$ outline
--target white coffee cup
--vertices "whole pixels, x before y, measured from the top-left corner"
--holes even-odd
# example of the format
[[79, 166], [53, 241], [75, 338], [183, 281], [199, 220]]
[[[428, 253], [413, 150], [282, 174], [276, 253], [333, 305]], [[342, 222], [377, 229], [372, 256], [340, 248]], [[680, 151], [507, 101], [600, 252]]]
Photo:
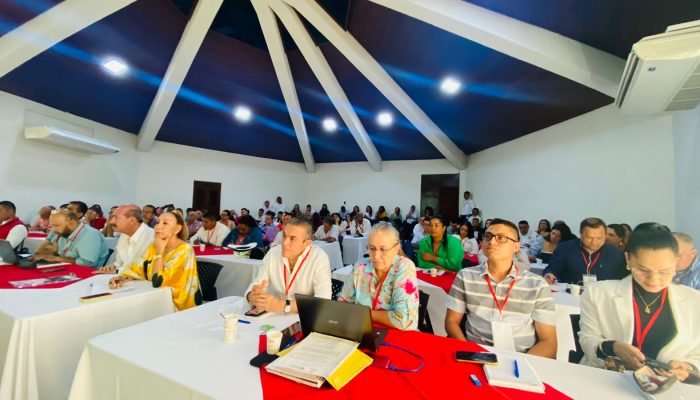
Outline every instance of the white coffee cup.
[[268, 331], [266, 335], [267, 337], [267, 353], [271, 355], [275, 355], [279, 352], [283, 335], [280, 331]]
[[224, 323], [224, 343], [234, 343], [237, 339], [237, 335], [238, 321], [234, 319], [226, 319]]
[[431, 278], [432, 277], [437, 277], [437, 272], [438, 272], [437, 268], [432, 268], [430, 271]]
[[597, 276], [595, 275], [584, 274], [583, 277], [583, 285], [584, 287], [597, 282]]
[[569, 289], [571, 294], [575, 296], [579, 296], [581, 293], [581, 286], [576, 284], [569, 284]]
[[199, 245], [199, 249], [202, 253], [205, 249], [206, 245], [204, 243], [200, 243]]

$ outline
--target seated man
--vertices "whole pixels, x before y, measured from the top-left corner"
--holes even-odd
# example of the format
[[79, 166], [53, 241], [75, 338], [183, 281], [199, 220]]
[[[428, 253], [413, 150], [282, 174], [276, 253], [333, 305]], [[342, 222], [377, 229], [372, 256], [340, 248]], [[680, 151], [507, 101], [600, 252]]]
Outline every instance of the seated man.
[[369, 220], [363, 217], [362, 213], [359, 212], [355, 214], [354, 219], [351, 223], [350, 228], [350, 232], [352, 236], [367, 236], [371, 228], [371, 224]]
[[411, 241], [411, 245], [413, 249], [417, 251], [420, 243], [423, 238], [431, 235], [431, 227], [430, 220], [426, 218], [421, 216], [419, 219], [419, 223], [414, 227], [413, 232], [413, 236]]
[[282, 244], [284, 236], [284, 228], [289, 221], [293, 218], [291, 213], [284, 212], [281, 218], [281, 223], [277, 226], [278, 232], [275, 237], [273, 242], [270, 245], [270, 247], [276, 246]]
[[[542, 277], [521, 268], [514, 264], [514, 255], [520, 248], [518, 229], [512, 222], [495, 218], [483, 236], [482, 249], [487, 258], [487, 262], [477, 267], [463, 269], [458, 273], [447, 299], [447, 312], [445, 320], [445, 327], [448, 337], [465, 340], [506, 349], [515, 345], [515, 350], [545, 357], [555, 358], [557, 350], [555, 304], [549, 287]], [[466, 323], [463, 332], [461, 322], [466, 312]]]
[[679, 244], [679, 256], [680, 256], [673, 282], [691, 287], [697, 290], [700, 290], [700, 257], [697, 256], [697, 250], [690, 235], [679, 232], [672, 233]]
[[258, 248], [263, 246], [263, 232], [257, 225], [257, 224], [251, 215], [246, 215], [240, 217], [236, 227], [226, 236], [222, 243], [222, 246], [228, 246], [229, 244], [238, 245], [246, 245], [252, 243], [257, 243]]
[[16, 216], [16, 208], [13, 202], [7, 201], [0, 201], [0, 239], [8, 241], [13, 249], [17, 250], [22, 244], [28, 233], [27, 229], [23, 222]]
[[277, 234], [280, 233], [277, 223], [275, 223], [275, 214], [271, 211], [266, 211], [264, 219], [261, 229], [263, 230], [263, 244], [269, 244], [275, 241]]
[[264, 258], [262, 267], [254, 281], [247, 289], [245, 296], [250, 305], [260, 310], [271, 312], [298, 312], [294, 298], [296, 293], [331, 299], [331, 278], [329, 258], [324, 251], [313, 245], [311, 240], [312, 228], [308, 222], [300, 218], [293, 218], [284, 228], [284, 238], [281, 246], [272, 247]]
[[156, 208], [152, 205], [147, 205], [142, 208], [142, 216], [145, 224], [151, 228], [154, 228], [157, 223], [158, 218], [156, 216]]
[[518, 224], [521, 240], [520, 238], [521, 247], [534, 262], [535, 256], [539, 253], [542, 248], [543, 243], [544, 239], [535, 232], [530, 230], [529, 223], [525, 220], [521, 220]]
[[47, 232], [50, 223], [49, 218], [51, 214], [51, 211], [56, 208], [52, 206], [45, 206], [40, 209], [38, 215], [34, 221], [31, 225], [29, 229], [31, 231], [43, 232]]
[[108, 254], [108, 249], [104, 239], [100, 232], [93, 228], [80, 222], [78, 216], [69, 210], [60, 210], [53, 213], [50, 218], [50, 227], [52, 231], [45, 242], [52, 243], [57, 243], [57, 248], [55, 252], [51, 253], [44, 252], [46, 247], [39, 246], [36, 253], [33, 257], [34, 261], [45, 260], [51, 262], [76, 264], [96, 268], [105, 264]]
[[217, 214], [208, 211], [203, 217], [203, 222], [201, 227], [189, 241], [196, 245], [203, 243], [206, 245], [221, 246], [224, 240], [230, 232], [229, 228], [218, 222], [217, 221]]
[[551, 257], [547, 268], [543, 271], [543, 275], [547, 282], [552, 284], [558, 281], [566, 283], [582, 283], [584, 274], [596, 275], [598, 281], [614, 279], [622, 279], [630, 273], [626, 268], [627, 264], [622, 250], [617, 247], [605, 242], [607, 232], [605, 222], [598, 218], [585, 218], [580, 225], [581, 238], [577, 240], [570, 240], [559, 244]]
[[323, 223], [316, 231], [313, 236], [313, 240], [319, 240], [327, 242], [333, 242], [338, 240], [339, 232], [339, 226], [334, 224], [332, 219], [330, 216], [326, 216], [323, 221]]
[[121, 273], [132, 264], [140, 261], [154, 240], [154, 230], [147, 225], [143, 219], [141, 209], [135, 205], [123, 205], [116, 208], [112, 214], [109, 223], [113, 227], [115, 231], [121, 233], [115, 249], [116, 255], [115, 262], [98, 270], [94, 273]]

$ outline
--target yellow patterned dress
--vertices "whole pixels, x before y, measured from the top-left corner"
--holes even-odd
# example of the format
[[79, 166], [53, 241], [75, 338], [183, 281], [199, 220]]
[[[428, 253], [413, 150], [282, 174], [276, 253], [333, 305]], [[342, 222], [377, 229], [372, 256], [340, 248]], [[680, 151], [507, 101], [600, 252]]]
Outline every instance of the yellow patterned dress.
[[163, 270], [155, 275], [152, 267], [153, 259], [156, 254], [155, 246], [151, 244], [144, 255], [140, 263], [134, 263], [121, 274], [134, 279], [151, 281], [154, 287], [168, 286], [172, 288], [174, 305], [179, 310], [184, 310], [201, 304], [202, 300], [197, 271], [195, 253], [190, 243], [183, 243], [172, 251], [163, 255]]

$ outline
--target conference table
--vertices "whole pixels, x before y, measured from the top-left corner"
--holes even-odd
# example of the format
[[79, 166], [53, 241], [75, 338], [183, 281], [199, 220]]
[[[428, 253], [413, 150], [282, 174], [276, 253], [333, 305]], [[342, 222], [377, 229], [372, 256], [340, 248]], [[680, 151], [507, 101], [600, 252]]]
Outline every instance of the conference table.
[[[216, 247], [206, 247], [204, 252], [201, 252], [197, 246], [195, 246], [195, 254], [198, 261], [210, 262], [219, 264], [223, 267], [216, 281], [215, 285], [218, 297], [237, 296], [243, 296], [247, 288], [257, 275], [262, 265], [262, 260], [257, 260], [239, 256], [229, 249]], [[314, 241], [313, 245], [324, 251], [328, 255], [330, 263], [331, 269], [343, 268], [340, 247], [337, 241], [330, 243], [322, 241]]]
[[[425, 359], [425, 367], [418, 373], [403, 373], [369, 367], [339, 392], [327, 387], [315, 389], [274, 377], [248, 364], [259, 351], [264, 325], [271, 325], [276, 330], [280, 330], [297, 320], [296, 314], [276, 314], [238, 326], [238, 340], [233, 343], [223, 343], [223, 321], [219, 313], [242, 312], [248, 307], [241, 297], [228, 297], [185, 311], [165, 316], [93, 338], [86, 345], [76, 372], [69, 398], [73, 400], [108, 399], [166, 399], [170, 400], [217, 399], [277, 399], [283, 390], [285, 399], [358, 398], [358, 387], [367, 398], [390, 398], [398, 385], [415, 389], [410, 397], [397, 396], [403, 399], [418, 398], [438, 398], [423, 393], [439, 390], [449, 393], [463, 393], [456, 398], [497, 398], [487, 395], [494, 389], [488, 385], [479, 366], [453, 361], [454, 350], [474, 350], [477, 345], [422, 333], [390, 330], [387, 341], [413, 350]], [[556, 396], [557, 390], [572, 398], [638, 399], [639, 395], [630, 375], [523, 354], [519, 354], [533, 366], [543, 381], [556, 390], [549, 388], [548, 393]], [[408, 368], [417, 362], [397, 350], [384, 346], [379, 353], [392, 356], [392, 363]], [[467, 377], [471, 371], [480, 375], [484, 388], [474, 388]], [[700, 398], [700, 388], [684, 385], [688, 398]], [[530, 394], [524, 397], [510, 396], [504, 398], [544, 398], [548, 396]]]
[[367, 253], [368, 237], [364, 236], [359, 237], [348, 235], [343, 237], [342, 243], [343, 251], [343, 264], [348, 265], [353, 264], [364, 257]]
[[[557, 360], [568, 361], [569, 351], [575, 350], [575, 343], [570, 318], [570, 314], [580, 314], [580, 297], [572, 295], [566, 292], [566, 285], [558, 283], [551, 286], [556, 308], [556, 321], [558, 345], [557, 354]], [[435, 335], [446, 336], [444, 325], [447, 307], [447, 294], [456, 274], [452, 273], [446, 273], [436, 278], [431, 277], [429, 273], [417, 268], [418, 286], [420, 290], [430, 295], [427, 311], [430, 317], [433, 330]], [[352, 271], [352, 266], [348, 266], [333, 272], [333, 278], [345, 281]]]
[[[22, 270], [13, 266], [1, 265], [0, 270], [0, 354], [1, 377], [0, 386], [0, 399], [63, 399], [67, 398], [81, 352], [88, 340], [95, 336], [174, 312], [170, 288], [154, 289], [149, 282], [132, 282], [123, 288], [116, 290], [108, 290], [109, 275], [92, 275], [92, 269], [80, 266], [62, 265], [66, 270], [52, 273], [43, 273], [38, 270]], [[8, 280], [45, 278], [64, 275], [68, 273], [84, 279], [60, 288], [41, 288], [9, 289]], [[79, 297], [111, 291], [113, 295], [98, 302], [80, 303]], [[53, 284], [59, 287], [67, 282]]]

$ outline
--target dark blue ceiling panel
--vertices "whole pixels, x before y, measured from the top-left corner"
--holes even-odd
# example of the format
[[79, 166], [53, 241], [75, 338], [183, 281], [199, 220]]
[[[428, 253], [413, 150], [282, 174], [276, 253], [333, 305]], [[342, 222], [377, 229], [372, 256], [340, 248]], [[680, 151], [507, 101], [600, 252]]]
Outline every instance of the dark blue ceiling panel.
[[10, 31], [16, 27], [28, 21], [49, 9], [55, 5], [62, 2], [62, 0], [0, 0], [0, 36]]
[[664, 32], [667, 26], [700, 19], [700, 0], [589, 0], [468, 0], [468, 2], [560, 34], [626, 59], [633, 45], [643, 37]]

